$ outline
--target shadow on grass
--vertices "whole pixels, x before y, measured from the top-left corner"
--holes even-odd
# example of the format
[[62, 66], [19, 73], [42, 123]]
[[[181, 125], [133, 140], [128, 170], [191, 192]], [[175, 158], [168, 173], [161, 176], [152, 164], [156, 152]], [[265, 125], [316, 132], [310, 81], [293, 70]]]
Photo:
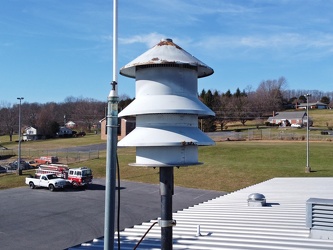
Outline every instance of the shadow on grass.
[[0, 158], [2, 160], [6, 160], [11, 158], [15, 156], [16, 155], [1, 155]]

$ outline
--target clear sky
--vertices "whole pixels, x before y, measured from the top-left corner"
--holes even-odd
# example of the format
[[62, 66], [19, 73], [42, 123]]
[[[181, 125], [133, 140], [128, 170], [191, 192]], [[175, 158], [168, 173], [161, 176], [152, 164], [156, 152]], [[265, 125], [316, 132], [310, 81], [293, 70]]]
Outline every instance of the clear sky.
[[[118, 0], [119, 69], [165, 38], [172, 38], [175, 43], [214, 69], [215, 73], [211, 76], [199, 79], [199, 93], [203, 88], [224, 92], [251, 87], [254, 91], [262, 80], [277, 79], [283, 75], [287, 80], [287, 89], [333, 91], [333, 0], [166, 0]], [[17, 97], [25, 97], [24, 101], [31, 103], [62, 102], [69, 96], [91, 98], [105, 102], [111, 88], [109, 84], [112, 80], [112, 28], [113, 0], [1, 0], [0, 12], [0, 103], [18, 103]], [[118, 76], [119, 95], [135, 96], [135, 79]]]

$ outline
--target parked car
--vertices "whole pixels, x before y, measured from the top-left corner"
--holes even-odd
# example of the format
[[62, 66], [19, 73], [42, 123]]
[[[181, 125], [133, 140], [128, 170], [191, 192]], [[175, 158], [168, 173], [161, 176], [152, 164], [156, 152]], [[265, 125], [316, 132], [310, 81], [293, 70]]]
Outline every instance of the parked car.
[[300, 128], [303, 126], [300, 124], [291, 124], [291, 127], [294, 128]]
[[333, 135], [333, 131], [329, 130], [324, 130], [326, 131], [321, 131], [321, 135]]
[[83, 137], [87, 134], [83, 131], [79, 132], [73, 131], [73, 137]]
[[[23, 170], [29, 169], [33, 168], [30, 166], [30, 164], [23, 160], [21, 160], [20, 165]], [[18, 166], [18, 161], [13, 161], [15, 162], [9, 163], [9, 168], [7, 169], [13, 170], [17, 170]]]
[[7, 172], [6, 168], [5, 168], [1, 166], [0, 167], [0, 173], [6, 173]]
[[33, 160], [31, 161], [29, 161], [29, 166], [30, 164], [31, 168], [38, 168], [39, 165], [42, 165], [40, 163], [36, 162]]

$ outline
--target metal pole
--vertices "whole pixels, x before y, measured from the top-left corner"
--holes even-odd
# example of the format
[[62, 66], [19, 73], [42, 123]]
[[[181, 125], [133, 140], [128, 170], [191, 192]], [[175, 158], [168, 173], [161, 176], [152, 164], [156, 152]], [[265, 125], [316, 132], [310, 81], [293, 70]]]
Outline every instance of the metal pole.
[[118, 116], [118, 106], [117, 81], [117, 0], [113, 0], [113, 75], [112, 88], [109, 94], [108, 99], [108, 107], [106, 121], [107, 125], [107, 141], [106, 164], [106, 178], [105, 201], [105, 215], [104, 238], [104, 250], [114, 250], [114, 238], [115, 216], [115, 197], [116, 181], [117, 147], [117, 138]]
[[306, 173], [310, 173], [311, 171], [311, 167], [309, 165], [309, 97], [312, 95], [310, 94], [306, 94], [307, 102], [307, 141], [306, 152], [307, 156], [306, 167], [305, 171]]
[[161, 206], [161, 218], [160, 222], [161, 230], [161, 250], [172, 250], [173, 246], [172, 241], [172, 227], [174, 224], [172, 218], [172, 198], [174, 185], [173, 167], [160, 167], [160, 184]]
[[22, 171], [20, 161], [21, 163], [21, 101], [25, 98], [21, 97], [16, 98], [19, 100], [19, 131], [18, 148], [18, 158], [17, 173], [18, 175], [22, 175]]

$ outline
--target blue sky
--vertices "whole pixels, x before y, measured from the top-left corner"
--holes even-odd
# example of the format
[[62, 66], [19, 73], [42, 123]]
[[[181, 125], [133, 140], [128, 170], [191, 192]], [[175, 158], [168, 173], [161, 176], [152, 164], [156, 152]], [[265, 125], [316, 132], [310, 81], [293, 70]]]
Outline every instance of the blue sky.
[[[232, 93], [238, 88], [255, 90], [261, 81], [284, 76], [287, 80], [287, 89], [333, 91], [333, 0], [170, 0], [166, 1], [152, 0], [137, 1], [131, 0], [118, 0], [119, 29], [118, 66], [122, 67], [146, 51], [164, 38], [172, 38], [175, 43], [214, 69], [215, 73], [211, 76], [199, 79], [199, 93], [203, 88], [225, 92], [230, 89]], [[112, 28], [113, 0], [2, 0], [0, 10], [0, 103], [17, 103], [17, 97], [25, 97], [24, 101], [31, 103], [63, 102], [68, 96], [90, 98], [106, 101], [112, 79]], [[135, 96], [135, 79], [118, 76], [119, 95]]]

